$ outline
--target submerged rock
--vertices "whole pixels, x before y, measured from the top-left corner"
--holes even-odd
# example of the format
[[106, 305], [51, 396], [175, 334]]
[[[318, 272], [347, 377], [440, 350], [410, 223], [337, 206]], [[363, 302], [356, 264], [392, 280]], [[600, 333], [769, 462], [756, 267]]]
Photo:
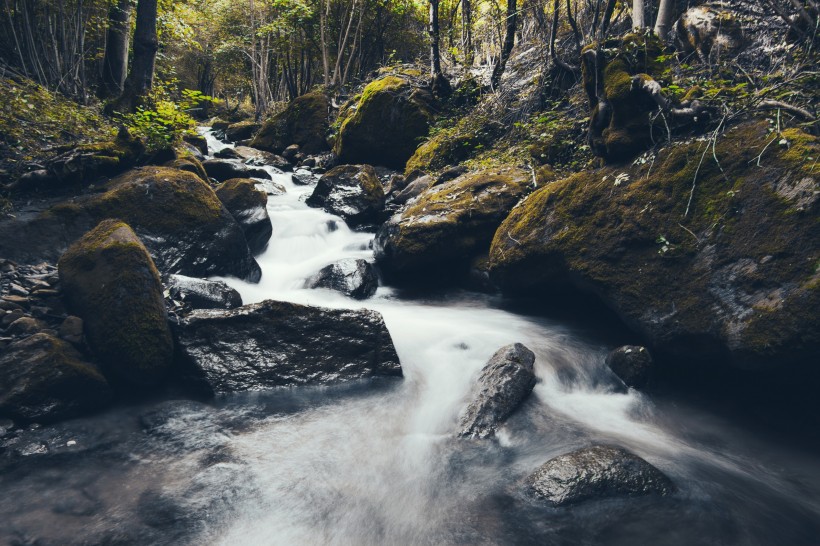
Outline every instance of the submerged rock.
[[331, 170], [322, 176], [312, 194], [305, 203], [312, 207], [321, 207], [331, 213], [341, 217], [351, 226], [378, 222], [384, 207], [384, 192], [380, 181], [373, 167], [366, 165], [342, 165]]
[[564, 506], [584, 501], [613, 497], [624, 497], [654, 494], [665, 495], [674, 491], [674, 485], [666, 475], [643, 459], [619, 447], [605, 446], [599, 445], [579, 450], [553, 458], [537, 469], [525, 482], [532, 493], [556, 507]]
[[376, 292], [378, 285], [378, 276], [373, 266], [364, 259], [345, 259], [323, 268], [306, 282], [306, 288], [327, 288], [341, 292], [356, 299], [367, 299]]
[[498, 425], [506, 419], [523, 401], [531, 392], [536, 382], [533, 367], [535, 354], [519, 342], [501, 348], [491, 358], [481, 371], [472, 400], [461, 417], [459, 436], [473, 438], [487, 438], [493, 436]]
[[369, 310], [325, 309], [269, 300], [227, 311], [196, 311], [183, 319], [176, 328], [179, 349], [186, 379], [211, 394], [264, 389], [279, 386], [328, 383], [377, 376], [400, 376], [402, 372], [392, 340], [380, 314]]
[[68, 343], [45, 333], [38, 333], [24, 340], [14, 342], [0, 353], [0, 415], [27, 421], [47, 422], [73, 417], [82, 413], [100, 408], [109, 403], [112, 397], [111, 389], [103, 376], [95, 366], [83, 360], [82, 356]]
[[242, 306], [241, 294], [221, 281], [206, 280], [178, 275], [169, 275], [165, 285], [172, 299], [188, 304], [194, 309], [231, 309]]
[[794, 128], [782, 131], [783, 144], [768, 146], [765, 161], [758, 167], [755, 159], [771, 140], [768, 122], [749, 122], [726, 131], [714, 144], [718, 161], [698, 163], [702, 142], [683, 143], [662, 150], [652, 166], [638, 165], [578, 173], [537, 190], [513, 210], [494, 235], [490, 256], [491, 277], [507, 292], [527, 293], [566, 290], [568, 285], [595, 294], [657, 350], [675, 357], [682, 367], [706, 366], [730, 361], [742, 368], [756, 368], [811, 365], [820, 350], [820, 286], [816, 264], [820, 253], [820, 185], [820, 165], [806, 158], [820, 155], [819, 139]]
[[148, 252], [128, 225], [120, 221], [105, 220], [70, 247], [59, 261], [59, 272], [64, 294], [71, 308], [83, 321], [86, 336], [91, 347], [103, 364], [106, 375], [127, 384], [148, 385], [158, 382], [168, 372], [173, 356], [173, 343], [167, 320], [159, 275]]
[[265, 191], [258, 190], [254, 181], [250, 179], [229, 179], [216, 188], [216, 195], [240, 225], [245, 236], [249, 248], [254, 255], [260, 253], [265, 249], [272, 234], [272, 225], [267, 210], [267, 195]]
[[341, 163], [362, 163], [385, 166], [403, 170], [407, 161], [414, 153], [419, 139], [427, 135], [433, 116], [432, 111], [433, 97], [427, 90], [413, 87], [408, 80], [394, 76], [386, 76], [367, 85], [361, 95], [356, 106], [340, 113], [341, 125], [334, 150]]
[[[496, 229], [516, 203], [531, 189], [531, 174], [519, 169], [502, 169], [468, 174], [446, 183], [431, 188], [423, 193], [402, 212], [394, 216], [379, 229], [375, 241], [375, 253], [378, 262], [388, 276], [402, 280], [439, 280], [442, 275], [451, 276], [466, 272], [472, 258], [486, 252]], [[421, 177], [402, 191], [406, 193], [414, 184], [426, 182], [427, 177]]]
[[652, 358], [649, 352], [646, 348], [639, 346], [622, 346], [609, 353], [606, 358], [606, 364], [627, 386], [635, 388], [641, 388], [646, 384], [653, 363]]
[[238, 178], [250, 178], [271, 179], [271, 175], [265, 170], [258, 167], [253, 167], [233, 160], [211, 159], [203, 162], [202, 164], [209, 177], [221, 182], [231, 179]]

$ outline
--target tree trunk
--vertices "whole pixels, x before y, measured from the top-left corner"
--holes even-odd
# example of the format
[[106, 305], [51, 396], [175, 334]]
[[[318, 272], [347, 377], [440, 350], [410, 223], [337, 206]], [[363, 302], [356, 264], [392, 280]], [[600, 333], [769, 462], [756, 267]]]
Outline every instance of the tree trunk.
[[429, 14], [429, 25], [431, 60], [431, 76], [434, 80], [442, 73], [441, 68], [440, 52], [439, 47], [439, 0], [429, 0], [430, 5]]
[[632, 21], [632, 25], [633, 29], [645, 29], [644, 0], [633, 0]]
[[517, 24], [517, 13], [516, 0], [508, 0], [507, 5], [506, 28], [504, 41], [499, 59], [494, 68], [492, 76], [492, 87], [497, 88], [504, 70], [507, 62], [513, 49]]
[[655, 34], [663, 41], [667, 39], [669, 31], [671, 27], [672, 21], [674, 14], [674, 0], [660, 0], [655, 28], [654, 29]]
[[123, 113], [136, 111], [139, 97], [143, 97], [152, 89], [156, 56], [158, 49], [157, 24], [157, 0], [138, 0], [136, 16], [136, 24], [134, 36], [134, 53], [130, 72], [125, 81], [122, 95], [107, 110], [114, 110]]
[[462, 20], [463, 42], [462, 46], [464, 51], [465, 66], [470, 67], [473, 65], [474, 61], [472, 32], [472, 4], [471, 0], [462, 0]]
[[101, 99], [117, 97], [122, 93], [126, 77], [129, 48], [129, 39], [131, 8], [131, 0], [119, 0], [110, 6], [108, 17], [109, 25], [107, 33], [102, 73], [102, 83], [98, 94]]

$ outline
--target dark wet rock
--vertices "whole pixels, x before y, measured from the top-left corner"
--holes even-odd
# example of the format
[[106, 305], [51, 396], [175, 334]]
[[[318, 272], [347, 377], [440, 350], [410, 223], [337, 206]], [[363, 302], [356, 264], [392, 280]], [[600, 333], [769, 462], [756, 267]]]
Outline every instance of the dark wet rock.
[[408, 80], [395, 76], [387, 76], [367, 84], [354, 108], [350, 108], [340, 113], [341, 124], [334, 150], [340, 162], [349, 164], [360, 163], [385, 166], [403, 170], [407, 161], [414, 153], [419, 139], [427, 135], [433, 116], [433, 98], [428, 90], [414, 87]]
[[279, 154], [291, 145], [296, 144], [302, 153], [312, 154], [324, 151], [329, 148], [326, 138], [329, 128], [330, 101], [326, 95], [320, 91], [315, 91], [298, 97], [289, 103], [285, 110], [266, 121], [251, 143], [251, 147]]
[[299, 169], [292, 174], [292, 182], [296, 185], [309, 185], [314, 183], [318, 181], [318, 177], [309, 171], [307, 170]]
[[261, 124], [251, 121], [244, 121], [231, 124], [225, 129], [225, 135], [228, 140], [232, 142], [239, 142], [250, 138], [260, 129]]
[[73, 417], [82, 413], [101, 408], [110, 402], [112, 395], [110, 387], [103, 376], [95, 366], [84, 361], [82, 357], [70, 344], [44, 333], [39, 333], [11, 344], [0, 355], [0, 415], [25, 421], [52, 421]]
[[162, 379], [169, 369], [173, 356], [173, 343], [168, 325], [159, 275], [145, 247], [126, 223], [113, 220], [105, 220], [70, 247], [59, 261], [59, 271], [64, 293], [71, 309], [83, 319], [85, 334], [92, 349], [102, 363], [106, 376], [132, 385], [151, 385]]
[[345, 259], [322, 268], [318, 273], [306, 282], [306, 288], [326, 288], [341, 292], [356, 299], [367, 299], [375, 293], [378, 286], [378, 276], [373, 265], [362, 259]]
[[59, 327], [58, 333], [60, 338], [75, 345], [81, 345], [83, 338], [83, 334], [84, 324], [81, 318], [76, 316], [67, 316]]
[[[82, 196], [59, 204], [39, 214], [27, 214], [0, 222], [0, 255], [25, 263], [56, 261], [71, 243], [105, 218], [119, 218], [127, 222], [140, 237], [151, 253], [157, 267], [165, 273], [180, 273], [192, 276], [230, 275], [255, 282], [261, 277], [261, 271], [248, 249], [241, 228], [221, 203], [210, 186], [191, 173], [165, 167], [146, 167], [132, 170], [110, 181], [101, 193]], [[32, 289], [32, 295], [47, 301], [51, 307], [59, 298], [51, 298], [47, 288]]]
[[611, 497], [628, 497], [652, 494], [665, 495], [674, 491], [674, 486], [670, 479], [659, 470], [641, 458], [619, 447], [605, 446], [593, 446], [555, 457], [544, 464], [527, 479], [527, 485], [532, 493], [556, 507], [564, 506], [590, 500], [594, 500]]
[[282, 195], [288, 192], [283, 185], [269, 180], [259, 181], [258, 180], [253, 182], [255, 182], [257, 189], [264, 191], [266, 195], [271, 196]]
[[645, 347], [637, 346], [622, 346], [609, 353], [606, 358], [606, 364], [627, 386], [639, 389], [646, 385], [652, 367], [653, 361], [649, 352]]
[[416, 178], [409, 182], [405, 183], [404, 187], [399, 191], [394, 193], [393, 197], [390, 200], [391, 204], [398, 205], [404, 205], [416, 198], [429, 189], [433, 185], [433, 181], [431, 177], [426, 175]]
[[215, 158], [220, 159], [230, 159], [241, 160], [242, 158], [233, 147], [227, 147], [218, 151], [213, 154]]
[[240, 225], [245, 236], [248, 247], [254, 255], [260, 253], [265, 249], [272, 234], [272, 225], [267, 210], [267, 196], [266, 192], [258, 190], [254, 181], [250, 179], [229, 179], [215, 189], [217, 196]]
[[536, 382], [533, 367], [535, 354], [519, 342], [501, 348], [492, 356], [479, 375], [472, 400], [460, 418], [459, 429], [459, 436], [471, 438], [487, 438], [493, 436], [497, 428], [523, 401], [531, 392]]
[[23, 337], [32, 335], [45, 329], [49, 326], [43, 322], [32, 317], [23, 316], [10, 323], [6, 329], [6, 333], [13, 336]]
[[[573, 288], [595, 294], [658, 352], [675, 357], [669, 362], [687, 372], [708, 374], [726, 362], [744, 368], [795, 370], [814, 362], [820, 351], [820, 337], [817, 257], [820, 253], [820, 225], [816, 220], [820, 210], [818, 166], [804, 160], [820, 153], [818, 139], [797, 129], [785, 129], [782, 137], [789, 145], [770, 146], [765, 165], [756, 166], [756, 157], [771, 140], [768, 121], [743, 123], [723, 133], [714, 146], [720, 164], [694, 161], [700, 142], [683, 143], [662, 150], [651, 166], [629, 165], [579, 173], [551, 183], [533, 193], [514, 209], [496, 232], [490, 254], [491, 277], [507, 292], [551, 294]], [[693, 180], [697, 171], [697, 187], [692, 194]], [[727, 190], [727, 177], [734, 182], [731, 190]]]
[[290, 162], [281, 156], [272, 153], [247, 146], [238, 146], [233, 150], [236, 154], [245, 164], [258, 167], [265, 166], [271, 166], [284, 171], [291, 170], [292, 166]]
[[384, 191], [374, 169], [368, 165], [343, 165], [333, 169], [322, 176], [312, 194], [305, 203], [312, 207], [323, 208], [332, 214], [340, 216], [351, 226], [355, 226], [371, 223], [377, 223], [384, 209]]
[[[486, 253], [496, 229], [516, 203], [531, 189], [531, 174], [519, 169], [501, 169], [468, 174], [423, 192], [399, 214], [395, 215], [380, 228], [375, 238], [375, 252], [378, 263], [388, 277], [398, 280], [411, 280], [415, 282], [440, 281], [442, 277], [455, 277], [466, 273], [470, 262], [475, 256]], [[416, 184], [426, 184], [429, 178], [424, 176], [410, 183], [402, 193], [408, 192]]]
[[448, 182], [457, 178], [468, 172], [467, 166], [459, 165], [460, 166], [455, 166], [445, 170], [438, 177], [435, 182], [435, 185], [439, 185]]
[[206, 392], [213, 394], [262, 389], [280, 386], [308, 384], [322, 384], [382, 375], [401, 376], [401, 367], [391, 339], [380, 314], [369, 310], [348, 310], [311, 307], [282, 302], [266, 301], [227, 311], [196, 311], [182, 320], [176, 328], [179, 351], [186, 379]]
[[242, 306], [242, 300], [240, 295], [237, 291], [221, 281], [206, 280], [178, 275], [169, 275], [165, 285], [170, 297], [174, 300], [188, 304], [192, 309], [231, 309]]
[[291, 144], [284, 149], [281, 153], [282, 157], [283, 157], [289, 161], [292, 161], [300, 152], [300, 146], [297, 144]]
[[250, 178], [271, 179], [270, 174], [262, 168], [249, 166], [234, 160], [211, 159], [203, 162], [203, 165], [209, 177], [221, 182], [235, 178]]
[[199, 160], [192, 156], [189, 156], [176, 159], [165, 163], [164, 166], [185, 171], [190, 172], [196, 175], [205, 182], [209, 182], [209, 177], [202, 164]]
[[210, 153], [208, 147], [207, 140], [204, 136], [200, 135], [185, 134], [182, 138], [184, 142], [196, 148], [200, 155], [197, 159], [201, 160]]

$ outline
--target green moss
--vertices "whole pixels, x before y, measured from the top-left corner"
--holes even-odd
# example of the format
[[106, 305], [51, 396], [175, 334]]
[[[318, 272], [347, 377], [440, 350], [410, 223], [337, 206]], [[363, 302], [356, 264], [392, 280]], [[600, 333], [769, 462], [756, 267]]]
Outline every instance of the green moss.
[[328, 150], [327, 135], [329, 128], [329, 113], [330, 103], [328, 97], [321, 91], [314, 91], [296, 98], [285, 109], [266, 121], [251, 143], [252, 147], [280, 154], [288, 145], [297, 144], [304, 153], [312, 154]]
[[71, 246], [61, 258], [58, 264], [61, 282], [70, 306], [84, 321], [86, 334], [94, 351], [104, 364], [104, 371], [115, 380], [138, 384], [153, 383], [162, 377], [170, 365], [173, 351], [173, 345], [167, 323], [159, 275], [147, 251], [128, 225], [119, 220], [107, 219]]
[[217, 196], [229, 211], [242, 211], [259, 207], [265, 207], [267, 200], [266, 192], [256, 189], [256, 183], [250, 179], [231, 179], [224, 182], [216, 188], [215, 192]]
[[406, 164], [405, 173], [408, 174], [415, 170], [430, 172], [438, 171], [448, 166], [456, 165], [465, 160], [477, 154], [491, 144], [499, 134], [499, 125], [483, 116], [468, 115], [459, 120], [453, 127], [442, 129], [417, 148]]
[[413, 155], [420, 139], [427, 135], [432, 118], [432, 98], [428, 92], [414, 88], [407, 80], [394, 76], [388, 76], [372, 82], [365, 87], [355, 109], [341, 124], [335, 146], [335, 151], [343, 163], [359, 163], [383, 165], [403, 170], [407, 161]]

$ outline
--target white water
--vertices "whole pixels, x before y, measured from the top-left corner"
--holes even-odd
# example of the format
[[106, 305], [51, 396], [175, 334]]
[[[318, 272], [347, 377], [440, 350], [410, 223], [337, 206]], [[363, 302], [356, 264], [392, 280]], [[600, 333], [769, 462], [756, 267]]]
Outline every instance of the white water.
[[[405, 375], [399, 388], [336, 401], [295, 415], [270, 418], [252, 433], [236, 438], [234, 448], [256, 470], [260, 495], [248, 500], [237, 520], [217, 534], [220, 544], [432, 544], [459, 542], [456, 529], [463, 529], [462, 516], [475, 511], [485, 495], [504, 487], [511, 475], [526, 474], [553, 455], [568, 450], [567, 445], [583, 445], [589, 436], [626, 445], [669, 471], [672, 464], [664, 457], [686, 448], [651, 423], [647, 403], [638, 393], [615, 394], [605, 387], [591, 388], [593, 378], [607, 377], [602, 348], [588, 344], [559, 325], [494, 308], [494, 298], [464, 292], [431, 301], [401, 300], [392, 289], [381, 286], [374, 297], [362, 303], [331, 291], [303, 289], [304, 281], [324, 266], [344, 258], [374, 259], [370, 247], [373, 234], [352, 232], [341, 219], [304, 205], [314, 186], [295, 186], [289, 177], [270, 169], [275, 181], [286, 188], [287, 194], [270, 197], [268, 207], [274, 233], [266, 251], [257, 258], [264, 274], [258, 285], [222, 278], [240, 292], [246, 304], [271, 299], [331, 307], [367, 307], [381, 312], [396, 346]], [[477, 469], [454, 467], [451, 459], [460, 449], [453, 437], [459, 412], [464, 408], [474, 380], [486, 360], [502, 345], [520, 341], [536, 353], [536, 373], [539, 379], [535, 394], [521, 410], [527, 417], [498, 432], [499, 446], [489, 442], [491, 450], [507, 451], [505, 464], [487, 463]], [[571, 388], [561, 382], [556, 372], [561, 367], [574, 370], [578, 381]], [[556, 428], [557, 446], [547, 437]], [[463, 473], [462, 479], [454, 481], [451, 472]]]

